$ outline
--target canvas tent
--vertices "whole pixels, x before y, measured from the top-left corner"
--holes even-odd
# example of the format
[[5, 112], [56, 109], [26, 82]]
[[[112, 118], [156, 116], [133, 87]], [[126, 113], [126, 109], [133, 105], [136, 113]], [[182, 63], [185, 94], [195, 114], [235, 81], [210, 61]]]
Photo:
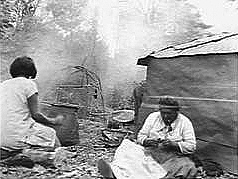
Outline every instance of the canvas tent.
[[194, 126], [197, 139], [197, 151], [201, 158], [211, 158], [215, 161], [223, 165], [224, 168], [233, 173], [238, 173], [237, 147], [238, 99], [238, 34], [222, 34], [215, 36], [211, 36], [204, 39], [195, 40], [188, 43], [175, 46], [171, 46], [150, 54], [138, 60], [137, 64], [147, 66], [147, 72], [146, 76], [147, 88], [143, 98], [143, 103], [139, 110], [139, 122], [138, 126], [140, 127], [150, 112], [157, 110], [158, 98], [163, 95], [170, 95], [175, 97], [180, 103], [182, 107], [182, 112], [190, 118]]

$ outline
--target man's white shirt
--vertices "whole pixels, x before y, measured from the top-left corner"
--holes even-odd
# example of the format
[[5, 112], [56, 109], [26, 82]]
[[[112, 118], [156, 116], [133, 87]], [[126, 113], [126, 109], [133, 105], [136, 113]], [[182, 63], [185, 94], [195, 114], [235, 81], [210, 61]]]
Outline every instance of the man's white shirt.
[[141, 144], [143, 144], [143, 143], [146, 138], [159, 139], [169, 139], [169, 140], [178, 142], [179, 147], [182, 153], [186, 154], [193, 153], [196, 149], [196, 141], [195, 134], [193, 126], [191, 122], [187, 117], [180, 113], [178, 115], [176, 120], [171, 124], [172, 129], [170, 132], [168, 126], [166, 126], [162, 119], [161, 114], [160, 112], [154, 112], [149, 115], [145, 121], [145, 122], [142, 128], [139, 132], [137, 137], [137, 141]]

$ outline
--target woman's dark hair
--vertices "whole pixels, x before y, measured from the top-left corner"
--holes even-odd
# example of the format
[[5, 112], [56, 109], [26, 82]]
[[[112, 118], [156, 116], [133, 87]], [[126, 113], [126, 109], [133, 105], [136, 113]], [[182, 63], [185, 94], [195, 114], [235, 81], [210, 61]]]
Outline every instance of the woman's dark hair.
[[10, 73], [13, 78], [20, 76], [23, 76], [27, 78], [35, 78], [37, 73], [37, 70], [33, 61], [34, 60], [29, 57], [25, 56], [21, 57], [16, 58], [10, 66]]
[[159, 99], [159, 104], [161, 107], [162, 108], [171, 108], [176, 110], [179, 111], [180, 107], [178, 101], [176, 101], [173, 97], [169, 96], [164, 96]]

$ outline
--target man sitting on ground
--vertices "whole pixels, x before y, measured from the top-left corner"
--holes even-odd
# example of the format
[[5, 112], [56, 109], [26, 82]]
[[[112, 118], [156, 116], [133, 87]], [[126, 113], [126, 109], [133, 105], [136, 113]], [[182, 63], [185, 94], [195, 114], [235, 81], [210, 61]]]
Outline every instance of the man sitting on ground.
[[[197, 170], [194, 163], [189, 159], [188, 155], [192, 154], [196, 149], [196, 140], [194, 131], [193, 126], [190, 120], [185, 116], [179, 112], [180, 108], [178, 102], [171, 97], [165, 96], [160, 99], [159, 104], [160, 106], [159, 111], [151, 113], [147, 118], [142, 128], [139, 132], [137, 138], [137, 142], [144, 147], [143, 151], [145, 156], [149, 154], [149, 155], [167, 171], [165, 178], [191, 178], [195, 176], [197, 172]], [[113, 166], [111, 171], [111, 168], [107, 163], [102, 160], [100, 160], [98, 164], [99, 170], [106, 178], [117, 178], [117, 173], [113, 172]], [[127, 168], [128, 171], [133, 168]], [[133, 165], [137, 165], [136, 161]], [[123, 166], [119, 166], [119, 168], [123, 168]], [[149, 167], [151, 166], [147, 166], [144, 170]], [[127, 155], [134, 155], [132, 153]], [[118, 162], [113, 161], [114, 164]], [[126, 173], [132, 173], [131, 171]], [[124, 151], [125, 153], [128, 151]]]

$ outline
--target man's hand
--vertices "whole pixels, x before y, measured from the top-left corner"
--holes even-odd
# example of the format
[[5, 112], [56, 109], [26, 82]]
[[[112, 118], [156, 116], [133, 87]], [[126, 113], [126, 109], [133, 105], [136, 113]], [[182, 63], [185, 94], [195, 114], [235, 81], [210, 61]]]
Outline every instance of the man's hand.
[[172, 149], [180, 152], [180, 149], [178, 143], [174, 141], [172, 141], [168, 139], [162, 141], [162, 146], [164, 146], [166, 148]]
[[148, 147], [158, 147], [159, 141], [155, 139], [148, 138], [144, 140], [143, 145], [143, 146]]

